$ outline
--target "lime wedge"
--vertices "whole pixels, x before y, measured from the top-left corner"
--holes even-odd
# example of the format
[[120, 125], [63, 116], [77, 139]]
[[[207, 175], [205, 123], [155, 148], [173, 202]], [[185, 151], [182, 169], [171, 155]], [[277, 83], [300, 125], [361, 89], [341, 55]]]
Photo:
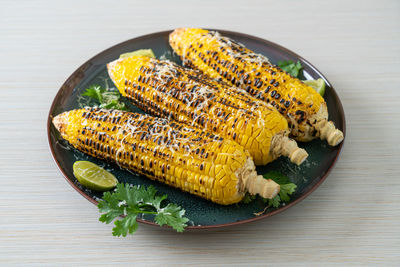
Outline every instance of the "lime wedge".
[[97, 191], [107, 191], [115, 187], [118, 182], [114, 175], [97, 165], [91, 162], [87, 161], [76, 161], [73, 165], [73, 172], [78, 181], [84, 186], [90, 189]]
[[145, 56], [155, 58], [155, 56], [152, 50], [153, 49], [140, 49], [135, 51], [122, 54], [121, 54], [119, 58], [125, 58], [133, 56]]
[[316, 80], [310, 80], [302, 81], [306, 84], [310, 86], [316, 90], [321, 96], [323, 96], [325, 92], [325, 83], [323, 79], [320, 78]]

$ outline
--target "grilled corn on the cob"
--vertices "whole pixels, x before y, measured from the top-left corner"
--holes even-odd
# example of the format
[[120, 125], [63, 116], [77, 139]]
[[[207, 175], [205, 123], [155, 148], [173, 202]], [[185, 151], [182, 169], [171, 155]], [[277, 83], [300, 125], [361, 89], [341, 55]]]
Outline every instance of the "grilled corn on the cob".
[[151, 178], [207, 199], [217, 203], [226, 205], [239, 202], [247, 191], [253, 194], [257, 193], [266, 198], [273, 198], [279, 191], [279, 185], [274, 182], [257, 175], [254, 164], [248, 152], [236, 143], [218, 136], [175, 122], [170, 122], [164, 119], [128, 112], [88, 108], [74, 110], [60, 114], [53, 119], [53, 124], [61, 134], [73, 147], [92, 156], [115, 162], [123, 167]]
[[287, 156], [297, 164], [302, 163], [308, 154], [302, 149], [298, 148], [296, 142], [287, 137], [289, 132], [286, 120], [273, 108], [251, 97], [247, 96], [245, 92], [240, 94], [229, 91], [229, 87], [221, 85], [212, 81], [204, 80], [198, 72], [180, 67], [173, 63], [142, 56], [116, 60], [108, 64], [109, 75], [121, 93], [133, 101], [135, 105], [154, 115], [172, 119], [216, 133], [223, 137], [237, 142], [250, 152], [256, 164], [265, 164], [282, 155]]
[[175, 51], [182, 59], [185, 65], [197, 68], [212, 78], [217, 78], [229, 84], [242, 88], [252, 95], [271, 104], [287, 118], [291, 132], [291, 136], [300, 141], [309, 141], [315, 138], [327, 139], [328, 143], [333, 146], [338, 145], [343, 139], [343, 133], [334, 126], [333, 122], [328, 121], [328, 113], [325, 101], [314, 89], [270, 63], [264, 56], [257, 54], [238, 43], [228, 38], [220, 36], [219, 33], [201, 29], [189, 28], [181, 28], [175, 30], [170, 36], [170, 44]]

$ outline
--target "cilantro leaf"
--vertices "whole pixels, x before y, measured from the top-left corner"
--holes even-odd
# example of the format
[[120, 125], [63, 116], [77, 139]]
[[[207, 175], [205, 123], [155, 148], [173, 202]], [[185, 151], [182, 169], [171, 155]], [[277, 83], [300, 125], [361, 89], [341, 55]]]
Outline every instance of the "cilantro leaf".
[[119, 202], [120, 202], [117, 198], [113, 197], [110, 192], [105, 192], [103, 195], [103, 200], [105, 201], [100, 201], [98, 204], [99, 211], [104, 214], [98, 219], [102, 222], [109, 223], [111, 222], [117, 217], [124, 213], [123, 210], [124, 208], [119, 206]]
[[182, 232], [184, 230], [184, 226], [189, 219], [183, 216], [185, 212], [185, 211], [175, 204], [171, 203], [169, 203], [165, 208], [159, 209], [157, 214], [155, 217], [155, 222], [159, 224], [161, 226], [165, 224], [169, 225], [170, 226], [178, 232]]
[[294, 193], [297, 187], [294, 183], [287, 183], [289, 184], [284, 184], [280, 185], [280, 191], [279, 195], [282, 201], [286, 202], [290, 201], [290, 195]]
[[92, 98], [96, 100], [101, 103], [103, 99], [102, 94], [104, 93], [105, 89], [103, 89], [99, 86], [91, 86], [90, 88], [86, 89], [87, 90], [83, 93], [82, 94], [83, 96], [87, 96]]
[[129, 232], [129, 234], [133, 234], [137, 229], [138, 228], [138, 224], [136, 220], [137, 214], [133, 213], [126, 215], [123, 219], [114, 221], [115, 226], [112, 233], [115, 236], [121, 236], [121, 234], [124, 238]]
[[275, 208], [279, 207], [281, 203], [281, 199], [279, 195], [279, 194], [272, 199], [268, 199], [267, 201], [269, 206], [273, 206]]
[[[115, 220], [115, 226], [112, 232], [114, 236], [125, 236], [128, 234], [132, 234], [137, 230], [138, 226], [136, 219], [139, 214], [151, 214], [155, 215], [155, 222], [161, 226], [166, 224], [170, 226], [178, 232], [182, 232], [186, 226], [189, 219], [184, 216], [186, 211], [176, 204], [170, 203], [165, 206], [161, 203], [167, 198], [167, 195], [157, 195], [157, 191], [152, 185], [147, 188], [140, 186], [131, 186], [127, 184], [118, 183], [114, 192], [105, 192], [103, 195], [103, 199], [98, 204], [99, 213], [103, 213], [99, 219], [100, 221], [108, 224]], [[125, 216], [122, 218], [117, 218], [120, 216]]]
[[256, 199], [256, 195], [251, 195], [247, 192], [242, 200], [243, 203], [247, 204], [255, 200]]
[[279, 61], [277, 64], [280, 68], [288, 73], [294, 77], [298, 77], [299, 73], [302, 68], [300, 61], [297, 61], [295, 64], [293, 61], [289, 60], [285, 61]]
[[280, 185], [280, 191], [278, 195], [273, 199], [269, 199], [268, 201], [269, 205], [273, 206], [274, 208], [279, 207], [281, 202], [289, 202], [290, 200], [290, 195], [294, 193], [297, 187], [294, 183], [292, 183], [288, 177], [276, 171], [271, 171], [265, 174], [264, 173], [264, 178], [267, 179], [271, 179]]
[[120, 98], [121, 96], [119, 92], [117, 91], [107, 90], [97, 85], [96, 85], [89, 87], [83, 94], [82, 92], [82, 96], [86, 96], [94, 100], [95, 104], [99, 105], [100, 108], [110, 109], [127, 110], [129, 110], [128, 109], [125, 104], [126, 103], [121, 102]]

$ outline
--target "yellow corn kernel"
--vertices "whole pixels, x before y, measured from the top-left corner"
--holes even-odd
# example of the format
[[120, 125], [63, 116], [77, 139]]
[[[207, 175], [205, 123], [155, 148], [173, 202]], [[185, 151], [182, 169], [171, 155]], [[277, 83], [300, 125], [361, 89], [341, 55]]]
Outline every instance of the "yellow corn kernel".
[[[214, 140], [222, 138], [238, 142], [250, 153], [256, 164], [267, 164], [262, 159], [270, 153], [271, 138], [276, 135], [288, 130], [288, 126], [284, 117], [272, 107], [242, 93], [238, 95], [237, 88], [230, 87], [211, 80], [195, 71], [183, 68], [173, 63], [142, 56], [135, 56], [114, 61], [107, 65], [109, 75], [121, 93], [135, 104], [149, 113], [181, 122], [191, 126], [196, 126], [213, 133]], [[265, 131], [265, 136], [269, 138], [269, 143], [265, 142], [257, 146], [261, 153], [262, 157], [255, 157], [256, 151], [244, 142], [240, 142], [240, 136], [246, 135], [253, 138], [256, 142], [260, 142], [256, 138], [261, 130]]]
[[[218, 79], [230, 85], [244, 89], [250, 95], [273, 105], [291, 124], [291, 135], [300, 141], [309, 141], [316, 138], [326, 139], [330, 145], [336, 145], [343, 140], [343, 133], [335, 128], [333, 123], [328, 120], [328, 113], [325, 101], [313, 88], [274, 65], [265, 57], [256, 53], [236, 42], [215, 32], [194, 28], [180, 28], [170, 34], [170, 44], [174, 50], [181, 58], [183, 63], [199, 69], [206, 75], [216, 80]], [[236, 94], [241, 95], [242, 91]]]

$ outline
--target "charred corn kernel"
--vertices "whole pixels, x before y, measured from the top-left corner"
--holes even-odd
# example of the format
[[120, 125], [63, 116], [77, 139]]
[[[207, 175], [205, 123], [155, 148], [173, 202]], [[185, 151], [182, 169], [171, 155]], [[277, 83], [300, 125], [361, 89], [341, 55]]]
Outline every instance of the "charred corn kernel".
[[[276, 147], [271, 147], [272, 140], [278, 136], [287, 136], [289, 132], [287, 121], [274, 108], [243, 93], [234, 93], [239, 89], [231, 87], [206, 79], [198, 72], [180, 67], [170, 62], [140, 56], [116, 60], [108, 64], [108, 73], [121, 93], [129, 99], [137, 106], [154, 115], [178, 121], [193, 126], [198, 127], [236, 142], [245, 147], [253, 158], [256, 164], [265, 164], [282, 155], [289, 156], [280, 153], [284, 144], [280, 144]], [[254, 141], [259, 143], [255, 150], [243, 140], [247, 141], [250, 137], [257, 138], [254, 134], [258, 129], [264, 138]], [[304, 150], [298, 149], [302, 156], [296, 159], [290, 159], [299, 165], [308, 155]]]
[[[53, 119], [53, 123], [63, 137], [75, 148], [92, 156], [115, 162], [121, 166], [156, 180], [218, 203], [226, 205], [238, 202], [243, 198], [249, 184], [248, 180], [258, 180], [254, 164], [249, 153], [242, 147], [234, 142], [214, 135], [208, 136], [198, 129], [180, 123], [172, 122], [159, 118], [127, 112], [94, 108], [87, 108], [74, 110], [60, 114]], [[221, 156], [231, 162], [235, 162], [234, 167], [223, 164], [216, 164], [212, 155]], [[267, 186], [279, 191], [279, 185], [265, 182]], [[277, 194], [264, 195], [264, 197], [273, 197]], [[226, 153], [226, 151], [236, 151], [232, 154]], [[223, 147], [225, 153], [221, 153]]]
[[197, 68], [210, 77], [219, 79], [228, 84], [242, 88], [252, 95], [274, 106], [281, 114], [285, 115], [291, 129], [291, 135], [298, 141], [309, 141], [317, 137], [327, 140], [329, 144], [335, 146], [343, 140], [343, 133], [334, 127], [333, 123], [328, 120], [328, 113], [326, 103], [322, 97], [312, 88], [269, 62], [267, 58], [248, 49], [242, 45], [216, 32], [201, 29], [187, 28], [181, 28], [175, 30], [170, 36], [170, 43], [175, 52], [179, 55], [185, 65]]
[[205, 187], [203, 186], [200, 187], [200, 192], [204, 194], [205, 194]]
[[[194, 194], [195, 193], [200, 193], [200, 191], [201, 193], [200, 188], [198, 184], [194, 184], [193, 187]], [[192, 191], [191, 193], [193, 193]]]

